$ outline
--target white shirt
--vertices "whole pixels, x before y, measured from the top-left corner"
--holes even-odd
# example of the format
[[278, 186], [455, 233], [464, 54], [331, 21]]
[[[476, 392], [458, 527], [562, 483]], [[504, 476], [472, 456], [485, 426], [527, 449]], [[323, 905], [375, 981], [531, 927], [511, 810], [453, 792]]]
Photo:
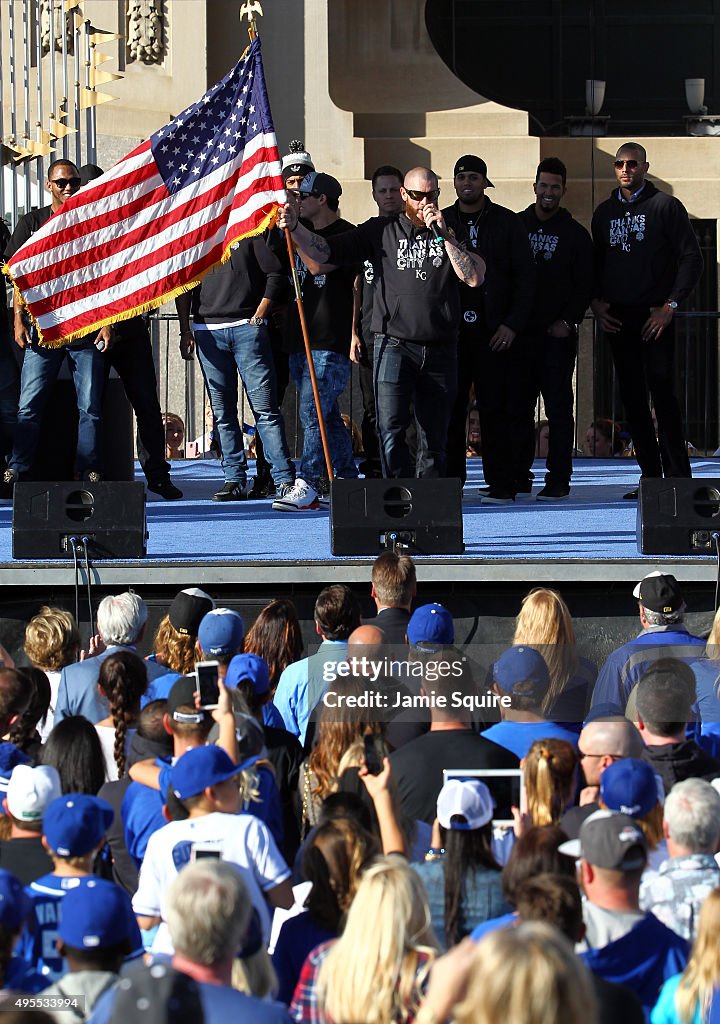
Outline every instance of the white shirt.
[[[165, 916], [167, 890], [179, 871], [189, 862], [193, 845], [219, 848], [222, 859], [237, 865], [248, 889], [252, 904], [258, 911], [266, 945], [270, 937], [270, 915], [264, 894], [290, 877], [290, 872], [266, 825], [253, 815], [215, 812], [208, 815], [169, 823], [150, 836], [140, 872], [138, 888], [132, 902], [135, 915], [152, 917]], [[166, 926], [163, 920], [153, 946], [153, 952], [173, 952]]]

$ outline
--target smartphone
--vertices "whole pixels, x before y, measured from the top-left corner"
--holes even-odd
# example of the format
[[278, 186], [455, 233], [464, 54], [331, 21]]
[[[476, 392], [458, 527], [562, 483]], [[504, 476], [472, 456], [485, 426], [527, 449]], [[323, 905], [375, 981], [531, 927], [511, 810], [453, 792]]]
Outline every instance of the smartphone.
[[217, 660], [196, 662], [195, 666], [197, 681], [197, 690], [200, 700], [200, 706], [204, 709], [212, 709], [218, 707], [219, 697], [218, 674], [219, 664]]
[[216, 846], [207, 844], [198, 843], [192, 845], [190, 860], [194, 863], [204, 859], [218, 860], [221, 859], [221, 852]]
[[383, 770], [383, 762], [384, 752], [381, 738], [376, 734], [366, 734], [364, 737], [364, 752], [365, 762], [369, 773], [373, 775], [379, 775]]

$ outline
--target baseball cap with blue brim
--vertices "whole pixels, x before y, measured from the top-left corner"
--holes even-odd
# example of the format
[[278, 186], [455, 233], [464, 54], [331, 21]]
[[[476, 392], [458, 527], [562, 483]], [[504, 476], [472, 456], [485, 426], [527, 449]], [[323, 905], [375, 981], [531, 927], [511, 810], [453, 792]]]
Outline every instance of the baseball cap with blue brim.
[[661, 780], [657, 777], [650, 764], [638, 759], [625, 758], [614, 762], [603, 771], [600, 777], [600, 799], [608, 809], [628, 815], [633, 818], [642, 818], [664, 799], [664, 790]]
[[250, 757], [239, 763], [235, 764], [224, 749], [214, 745], [208, 745], [187, 750], [177, 761], [171, 770], [171, 787], [176, 798], [180, 800], [187, 799], [202, 793], [204, 789], [215, 786], [235, 777], [248, 768], [252, 767], [258, 760], [257, 756]]
[[647, 843], [644, 834], [634, 819], [628, 815], [600, 809], [588, 817], [581, 826], [579, 838], [565, 842], [558, 847], [559, 852], [576, 860], [582, 858], [595, 867], [611, 870], [630, 871], [646, 866], [647, 858]]
[[43, 817], [43, 833], [51, 850], [61, 857], [85, 856], [100, 844], [114, 820], [114, 811], [110, 804], [104, 800], [87, 794], [69, 793], [55, 800], [48, 806]]
[[408, 640], [411, 645], [429, 649], [446, 647], [454, 644], [455, 636], [453, 618], [449, 611], [442, 605], [438, 603], [430, 603], [417, 608], [409, 620], [406, 632]]
[[267, 662], [261, 657], [252, 653], [246, 653], [235, 656], [229, 663], [225, 679], [225, 685], [229, 688], [237, 687], [241, 682], [248, 681], [252, 684], [255, 694], [259, 696], [269, 691], [270, 687], [270, 678]]
[[134, 917], [130, 900], [126, 892], [113, 882], [99, 878], [90, 878], [82, 885], [68, 891], [62, 902], [62, 913], [58, 931], [59, 937], [68, 945], [77, 949], [102, 949], [117, 945], [125, 940], [131, 943], [134, 938]]

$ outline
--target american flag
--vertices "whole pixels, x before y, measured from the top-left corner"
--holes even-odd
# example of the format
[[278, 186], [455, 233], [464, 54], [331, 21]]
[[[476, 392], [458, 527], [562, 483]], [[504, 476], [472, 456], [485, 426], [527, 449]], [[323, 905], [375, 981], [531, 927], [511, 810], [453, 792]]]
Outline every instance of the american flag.
[[278, 152], [266, 91], [258, 38], [224, 79], [99, 178], [65, 201], [56, 214], [8, 261], [5, 271], [22, 295], [45, 346], [58, 347], [113, 322], [148, 311], [194, 286], [207, 272], [229, 256], [231, 246], [240, 239], [262, 232], [272, 221], [284, 195]]

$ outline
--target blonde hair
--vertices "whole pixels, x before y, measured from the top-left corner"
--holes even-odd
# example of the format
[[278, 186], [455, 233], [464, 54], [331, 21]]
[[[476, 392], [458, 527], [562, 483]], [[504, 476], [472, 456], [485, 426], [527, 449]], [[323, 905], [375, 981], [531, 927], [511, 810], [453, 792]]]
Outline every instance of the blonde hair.
[[402, 857], [390, 855], [379, 859], [365, 871], [350, 909], [343, 934], [331, 948], [319, 971], [317, 981], [319, 1005], [336, 1024], [349, 1024], [360, 1020], [367, 1024], [385, 1024], [405, 1021], [414, 1017], [421, 994], [422, 987], [437, 949], [437, 942], [431, 928], [427, 897], [419, 877]]
[[493, 932], [478, 943], [466, 997], [455, 1009], [454, 1024], [495, 1024], [503, 1019], [515, 1024], [597, 1024], [597, 1005], [588, 970], [574, 952], [568, 940], [556, 929], [544, 923], [533, 922]]
[[24, 646], [25, 653], [33, 665], [45, 670], [56, 671], [77, 660], [81, 645], [81, 640], [77, 624], [71, 613], [59, 608], [43, 606], [26, 626]]
[[[663, 830], [664, 810], [663, 805], [658, 801], [644, 816], [635, 818], [636, 825], [642, 830], [645, 837], [649, 851], [655, 851], [663, 840], [664, 836]], [[598, 801], [601, 809], [611, 809], [601, 800]]]
[[720, 978], [720, 888], [716, 888], [706, 897], [699, 914], [697, 933], [689, 961], [681, 977], [675, 996], [675, 1006], [679, 1019], [685, 1024], [690, 1024], [694, 1017], [696, 1009], [700, 1010], [701, 1020], [706, 1020], [713, 994]]
[[550, 677], [550, 685], [542, 703], [542, 712], [547, 713], [561, 694], [577, 669], [578, 663], [575, 631], [569, 610], [559, 592], [545, 588], [534, 588], [523, 599], [520, 611], [517, 617], [513, 645], [531, 646], [539, 650], [546, 662]]
[[534, 742], [523, 762], [523, 769], [528, 811], [534, 826], [543, 826], [558, 824], [562, 815], [574, 796], [577, 776], [578, 757], [571, 744], [564, 740], [548, 738]]
[[278, 993], [279, 982], [270, 956], [265, 948], [262, 947], [254, 953], [248, 956], [234, 958], [231, 971], [231, 985], [236, 990], [261, 999], [274, 999]]
[[706, 642], [706, 657], [712, 660], [717, 660], [720, 656], [720, 607], [715, 615], [709, 635]]
[[154, 640], [154, 649], [158, 663], [159, 663], [186, 676], [194, 671], [196, 656], [196, 637], [192, 635], [182, 635], [172, 625], [169, 615], [165, 615], [158, 625]]

